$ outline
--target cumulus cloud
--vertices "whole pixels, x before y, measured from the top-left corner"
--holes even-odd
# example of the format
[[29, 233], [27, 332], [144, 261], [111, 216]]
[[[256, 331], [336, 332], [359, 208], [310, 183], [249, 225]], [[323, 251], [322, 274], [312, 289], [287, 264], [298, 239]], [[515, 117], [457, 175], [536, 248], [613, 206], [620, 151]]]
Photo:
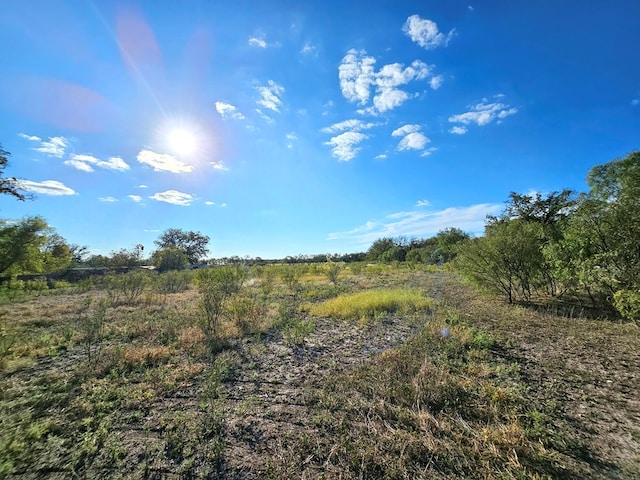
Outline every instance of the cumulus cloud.
[[332, 138], [324, 144], [331, 146], [333, 156], [341, 161], [348, 161], [354, 158], [361, 149], [357, 145], [368, 137], [367, 135], [357, 132], [349, 131], [340, 134]]
[[64, 164], [72, 166], [77, 169], [83, 171], [90, 172], [94, 171], [92, 165], [101, 168], [119, 171], [125, 171], [130, 169], [130, 167], [121, 157], [112, 157], [107, 160], [100, 160], [99, 158], [89, 155], [82, 155], [72, 154], [69, 159], [64, 162]]
[[374, 66], [376, 61], [373, 57], [367, 56], [366, 51], [362, 50], [350, 49], [342, 60], [338, 70], [341, 90], [344, 97], [350, 102], [358, 103], [364, 105], [369, 99], [371, 86], [374, 80]]
[[63, 157], [69, 145], [69, 140], [61, 136], [50, 137], [46, 141], [37, 136], [20, 133], [20, 137], [32, 142], [38, 143], [38, 146], [31, 148], [35, 151], [54, 157], [59, 158]]
[[[351, 230], [343, 232], [335, 232], [328, 235], [329, 240], [349, 240], [364, 247], [379, 238], [403, 236], [412, 237], [425, 237], [432, 236], [445, 228], [454, 227], [470, 233], [479, 233], [483, 231], [484, 226], [487, 215], [496, 215], [503, 209], [503, 205], [485, 203], [463, 207], [452, 207], [436, 211], [425, 211], [424, 209], [398, 212], [375, 221], [368, 221], [364, 224]], [[418, 205], [423, 207], [428, 205]]]
[[432, 89], [435, 90], [439, 89], [443, 82], [443, 77], [440, 75], [438, 75], [433, 77], [429, 80], [429, 84]]
[[359, 131], [368, 129], [380, 125], [376, 123], [366, 122], [356, 119], [351, 119], [349, 120], [345, 120], [334, 124], [321, 130], [324, 133], [328, 133], [332, 134], [349, 130], [350, 131]]
[[130, 194], [132, 195], [128, 195], [128, 199], [129, 198], [133, 201], [137, 203], [141, 202], [142, 201], [142, 197], [138, 195], [136, 195]]
[[[476, 124], [478, 126], [484, 126], [496, 120], [499, 122], [503, 119], [518, 112], [518, 109], [501, 102], [496, 102], [490, 103], [485, 97], [480, 103], [469, 106], [469, 110], [463, 113], [450, 116], [448, 120], [452, 123], [460, 123], [464, 125]], [[451, 133], [460, 134], [460, 130], [454, 132], [450, 130]], [[500, 99], [503, 95], [497, 96]]]
[[407, 124], [393, 131], [391, 135], [395, 137], [403, 137], [398, 144], [397, 149], [399, 151], [414, 150], [423, 151], [423, 156], [427, 156], [432, 153], [433, 150], [425, 150], [427, 145], [430, 143], [430, 139], [420, 132], [422, 126], [415, 124]]
[[454, 126], [449, 130], [449, 134], [450, 133], [458, 135], [464, 135], [468, 131], [467, 127], [463, 126]]
[[241, 120], [245, 118], [243, 114], [238, 111], [234, 105], [218, 101], [215, 102], [215, 107], [218, 114], [224, 118], [229, 118]]
[[401, 30], [416, 43], [427, 50], [436, 48], [440, 46], [446, 46], [455, 33], [454, 28], [447, 34], [440, 32], [436, 23], [431, 20], [422, 18], [418, 15], [410, 15], [407, 19]]
[[175, 190], [168, 190], [163, 192], [159, 192], [149, 197], [155, 200], [176, 205], [183, 206], [188, 206], [194, 201], [194, 197], [187, 193], [182, 192]]
[[[364, 105], [368, 103], [372, 90], [374, 91], [373, 106], [358, 111], [363, 114], [374, 114], [383, 113], [398, 107], [408, 100], [410, 96], [407, 92], [398, 88], [413, 81], [427, 79], [432, 72], [432, 67], [419, 60], [415, 60], [407, 67], [399, 63], [385, 64], [377, 73], [374, 68], [376, 60], [372, 57], [366, 55], [366, 51], [351, 49], [343, 59], [339, 69], [339, 77], [341, 89], [344, 97], [350, 102]], [[441, 77], [432, 77], [431, 86], [437, 88], [441, 82]]]
[[263, 107], [278, 113], [281, 105], [282, 105], [282, 101], [281, 97], [285, 90], [284, 87], [269, 79], [267, 86], [256, 87], [262, 98], [256, 102]]
[[54, 180], [47, 180], [40, 182], [36, 182], [28, 180], [18, 180], [18, 184], [21, 189], [41, 194], [56, 196], [74, 195], [77, 193], [72, 188], [68, 187], [61, 182]]
[[146, 149], [140, 151], [137, 156], [137, 161], [143, 164], [153, 167], [154, 171], [165, 171], [175, 173], [184, 173], [191, 172], [194, 167], [185, 163], [173, 156], [168, 154], [160, 154]]
[[407, 124], [393, 131], [391, 135], [394, 136], [404, 136], [413, 133], [418, 132], [421, 128], [421, 126], [416, 124]]
[[267, 47], [267, 43], [264, 39], [264, 38], [256, 36], [251, 36], [253, 37], [249, 37], [248, 42], [249, 45], [256, 47], [263, 48], [263, 49]]
[[114, 197], [110, 196], [105, 196], [107, 197], [99, 197], [99, 201], [109, 203], [113, 203], [118, 202], [118, 199]]

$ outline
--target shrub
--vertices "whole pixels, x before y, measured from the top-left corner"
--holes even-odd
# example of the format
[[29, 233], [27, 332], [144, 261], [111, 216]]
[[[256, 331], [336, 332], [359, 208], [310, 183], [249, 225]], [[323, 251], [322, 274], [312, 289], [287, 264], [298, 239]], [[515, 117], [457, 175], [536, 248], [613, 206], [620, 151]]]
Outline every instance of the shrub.
[[156, 293], [165, 294], [163, 295], [183, 292], [189, 289], [191, 283], [191, 279], [189, 272], [183, 271], [180, 272], [176, 271], [167, 271], [166, 273], [162, 273], [156, 277], [155, 286]]
[[640, 325], [640, 291], [624, 290], [620, 290], [615, 293], [613, 298], [614, 306], [623, 318], [634, 321]]

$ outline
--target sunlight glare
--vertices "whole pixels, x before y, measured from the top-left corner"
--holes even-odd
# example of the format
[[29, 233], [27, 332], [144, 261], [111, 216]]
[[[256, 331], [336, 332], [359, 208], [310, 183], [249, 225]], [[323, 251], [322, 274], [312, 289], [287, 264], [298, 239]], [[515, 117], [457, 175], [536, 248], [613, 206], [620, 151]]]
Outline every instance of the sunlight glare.
[[182, 154], [189, 154], [193, 152], [196, 148], [197, 141], [194, 135], [189, 131], [180, 129], [176, 129], [171, 131], [168, 138], [169, 144], [173, 150], [177, 153]]

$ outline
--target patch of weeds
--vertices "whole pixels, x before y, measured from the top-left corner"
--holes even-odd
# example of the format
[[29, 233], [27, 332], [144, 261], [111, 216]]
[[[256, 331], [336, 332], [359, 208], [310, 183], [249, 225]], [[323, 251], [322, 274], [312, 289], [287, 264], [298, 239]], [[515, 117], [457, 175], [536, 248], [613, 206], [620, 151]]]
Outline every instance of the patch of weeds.
[[101, 341], [104, 334], [107, 309], [110, 304], [107, 299], [102, 299], [98, 301], [94, 308], [92, 305], [93, 301], [91, 297], [87, 297], [84, 302], [82, 309], [80, 310], [79, 321], [80, 331], [82, 335], [87, 362], [91, 368], [96, 362], [96, 358], [99, 354], [101, 347]]

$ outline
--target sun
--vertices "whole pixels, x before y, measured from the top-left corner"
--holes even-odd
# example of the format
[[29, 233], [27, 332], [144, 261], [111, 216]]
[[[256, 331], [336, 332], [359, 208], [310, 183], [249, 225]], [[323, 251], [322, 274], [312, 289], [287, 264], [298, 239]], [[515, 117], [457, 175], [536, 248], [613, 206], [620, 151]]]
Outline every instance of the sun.
[[178, 154], [189, 154], [195, 151], [197, 144], [197, 140], [194, 134], [189, 131], [182, 129], [171, 130], [168, 136], [168, 142], [171, 148]]

